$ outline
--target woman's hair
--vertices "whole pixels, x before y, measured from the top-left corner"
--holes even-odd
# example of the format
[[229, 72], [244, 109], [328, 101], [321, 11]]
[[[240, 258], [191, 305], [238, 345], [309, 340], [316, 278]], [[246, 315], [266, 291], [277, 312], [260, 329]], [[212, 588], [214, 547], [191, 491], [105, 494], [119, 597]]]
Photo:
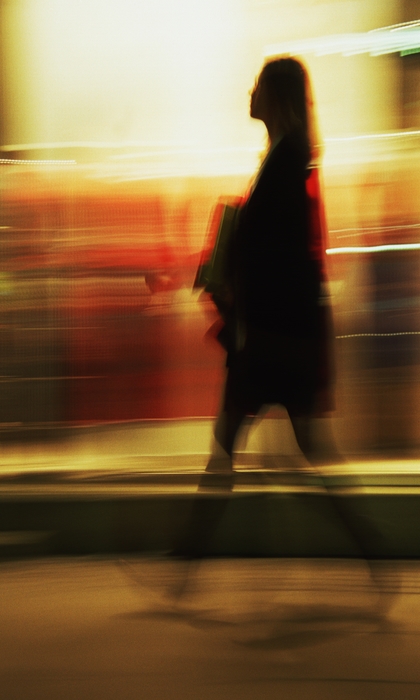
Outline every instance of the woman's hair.
[[294, 58], [288, 57], [281, 57], [267, 62], [264, 66], [259, 77], [259, 82], [263, 83], [265, 88], [269, 106], [278, 113], [283, 131], [287, 133], [294, 131], [300, 131], [306, 142], [312, 158], [318, 157], [319, 141], [316, 126], [310, 83], [307, 72], [301, 62]]

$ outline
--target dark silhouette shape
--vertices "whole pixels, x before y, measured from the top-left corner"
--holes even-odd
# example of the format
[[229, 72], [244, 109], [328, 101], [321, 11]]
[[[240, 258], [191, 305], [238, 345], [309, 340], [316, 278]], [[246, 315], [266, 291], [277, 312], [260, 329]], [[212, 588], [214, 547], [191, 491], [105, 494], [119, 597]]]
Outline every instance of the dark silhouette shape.
[[[330, 348], [332, 333], [330, 308], [324, 295], [326, 279], [325, 275], [322, 210], [318, 175], [313, 163], [317, 152], [308, 77], [300, 62], [291, 58], [281, 58], [265, 64], [251, 94], [250, 116], [263, 121], [267, 129], [269, 149], [253, 184], [238, 213], [236, 228], [231, 238], [227, 253], [225, 286], [213, 296], [226, 325], [219, 334], [227, 350], [227, 377], [222, 408], [215, 430], [216, 441], [227, 458], [231, 459], [237, 434], [247, 416], [256, 416], [264, 404], [281, 404], [287, 408], [300, 449], [311, 462], [315, 450], [311, 419], [323, 399], [321, 409], [332, 408], [331, 390], [332, 368]], [[216, 451], [209, 467], [209, 472], [215, 468]]]
[[[269, 149], [254, 182], [238, 213], [236, 226], [227, 250], [225, 285], [213, 295], [225, 325], [220, 335], [227, 352], [227, 376], [221, 411], [216, 423], [214, 450], [200, 483], [186, 533], [174, 552], [192, 559], [205, 556], [210, 540], [228, 505], [234, 477], [232, 461], [236, 438], [247, 417], [254, 418], [265, 404], [281, 404], [287, 409], [300, 450], [312, 465], [321, 462], [313, 432], [314, 414], [333, 408], [331, 347], [333, 334], [330, 307], [324, 295], [325, 277], [322, 210], [318, 173], [314, 165], [317, 151], [311, 105], [311, 95], [307, 73], [300, 62], [292, 58], [280, 58], [265, 64], [251, 94], [250, 116], [263, 121], [267, 129]], [[358, 519], [344, 500], [332, 493], [322, 476], [318, 475], [325, 488], [329, 505], [343, 524], [362, 558], [372, 561], [380, 550], [381, 538], [370, 518]], [[379, 569], [371, 565], [372, 578], [380, 583]], [[215, 488], [219, 497], [211, 496]]]

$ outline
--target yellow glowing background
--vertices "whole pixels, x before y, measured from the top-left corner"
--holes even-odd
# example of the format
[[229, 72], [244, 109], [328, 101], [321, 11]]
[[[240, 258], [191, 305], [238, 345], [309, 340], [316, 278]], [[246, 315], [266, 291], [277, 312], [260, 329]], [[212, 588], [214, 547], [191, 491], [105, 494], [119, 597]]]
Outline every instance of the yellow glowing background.
[[[400, 3], [396, 0], [380, 3], [363, 0], [331, 0], [327, 2], [303, 0], [176, 0], [12, 0], [2, 6], [4, 39], [5, 127], [4, 143], [8, 144], [66, 142], [135, 142], [175, 147], [207, 148], [260, 146], [263, 133], [260, 124], [252, 124], [248, 116], [248, 91], [263, 60], [265, 47], [273, 44], [334, 34], [365, 32], [398, 21]], [[311, 72], [324, 136], [370, 132], [397, 128], [398, 62], [394, 56], [372, 57], [367, 54], [350, 56], [324, 55], [305, 55]]]
[[[213, 207], [219, 196], [244, 194], [265, 143], [265, 127], [249, 118], [249, 91], [265, 57], [288, 51], [303, 57], [311, 76], [325, 153], [323, 171], [330, 254], [328, 264], [341, 351], [335, 425], [344, 446], [418, 439], [420, 422], [407, 397], [407, 386], [418, 386], [418, 273], [420, 184], [415, 174], [420, 167], [420, 55], [400, 55], [420, 48], [420, 27], [415, 0], [129, 0], [0, 0], [2, 95], [2, 251], [0, 285], [1, 301], [3, 402], [0, 406], [0, 425], [165, 418], [212, 417], [217, 410], [225, 360], [220, 350], [203, 340], [212, 320], [192, 287]], [[401, 347], [380, 346], [380, 338], [396, 337]], [[361, 351], [347, 349], [357, 337], [367, 338]], [[366, 250], [379, 255], [374, 265], [364, 259]], [[366, 357], [376, 366], [365, 370]]]

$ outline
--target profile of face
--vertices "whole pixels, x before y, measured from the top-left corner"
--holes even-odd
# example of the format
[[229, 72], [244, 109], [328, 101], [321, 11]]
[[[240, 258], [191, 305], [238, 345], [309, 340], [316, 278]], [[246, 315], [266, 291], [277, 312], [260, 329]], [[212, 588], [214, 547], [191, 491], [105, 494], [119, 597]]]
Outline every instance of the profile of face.
[[254, 88], [250, 92], [251, 96], [250, 105], [250, 117], [263, 121], [268, 131], [271, 142], [282, 134], [287, 134], [297, 128], [307, 130], [306, 74], [302, 64], [294, 58], [284, 57], [266, 63], [256, 81]]
[[266, 87], [260, 76], [256, 81], [254, 87], [250, 93], [251, 97], [250, 102], [250, 115], [252, 118], [261, 120], [265, 122], [268, 115], [268, 97]]

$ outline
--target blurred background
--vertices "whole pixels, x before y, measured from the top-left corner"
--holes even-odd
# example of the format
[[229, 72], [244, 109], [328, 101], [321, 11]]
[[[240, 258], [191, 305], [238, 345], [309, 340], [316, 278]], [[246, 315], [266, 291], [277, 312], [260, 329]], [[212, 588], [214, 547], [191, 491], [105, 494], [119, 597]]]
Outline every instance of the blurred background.
[[[264, 148], [264, 126], [249, 119], [249, 91], [266, 57], [286, 53], [303, 57], [311, 74], [323, 149], [322, 167], [329, 234], [327, 258], [336, 334], [337, 406], [329, 420], [340, 450], [346, 454], [413, 452], [420, 446], [420, 365], [420, 15], [416, 0], [179, 0], [0, 0], [1, 129], [0, 348], [0, 431], [2, 439], [20, 440], [32, 430], [58, 434], [64, 428], [133, 423], [141, 429], [157, 428], [155, 444], [171, 444], [167, 450], [206, 452], [224, 378], [224, 353], [205, 333], [214, 320], [214, 308], [192, 285], [205, 242], [210, 215], [218, 197], [244, 194]], [[286, 414], [273, 412], [271, 426], [279, 452]], [[181, 425], [184, 437], [167, 438], [172, 427]]]

